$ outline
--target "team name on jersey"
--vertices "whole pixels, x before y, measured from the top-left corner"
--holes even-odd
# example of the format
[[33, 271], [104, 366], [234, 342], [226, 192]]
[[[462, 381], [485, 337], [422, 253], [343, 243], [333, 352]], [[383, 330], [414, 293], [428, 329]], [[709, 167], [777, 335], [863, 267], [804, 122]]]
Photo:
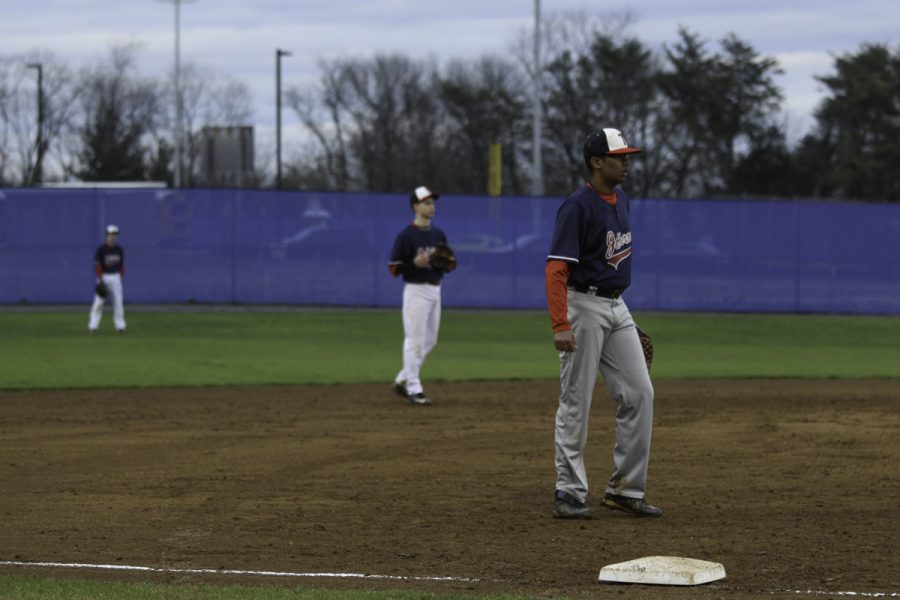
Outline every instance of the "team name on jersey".
[[[625, 233], [608, 231], [607, 234], [607, 248], [605, 256], [609, 265], [617, 269], [620, 263], [632, 253], [631, 245], [632, 239], [631, 231]], [[629, 246], [623, 249], [627, 245]]]
[[104, 264], [107, 266], [113, 266], [119, 264], [120, 260], [120, 256], [113, 254], [107, 254], [104, 258]]

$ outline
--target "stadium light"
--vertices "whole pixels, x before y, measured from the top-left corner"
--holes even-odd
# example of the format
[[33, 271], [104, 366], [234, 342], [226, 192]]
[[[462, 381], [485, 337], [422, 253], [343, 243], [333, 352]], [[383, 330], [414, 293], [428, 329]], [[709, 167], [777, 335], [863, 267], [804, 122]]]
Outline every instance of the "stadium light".
[[174, 5], [175, 25], [175, 60], [174, 82], [176, 117], [175, 130], [174, 136], [175, 140], [174, 146], [175, 150], [174, 183], [175, 188], [181, 187], [182, 181], [182, 140], [183, 136], [182, 125], [182, 100], [180, 78], [180, 4], [194, 3], [198, 0], [155, 0], [161, 3], [169, 3]]
[[534, 17], [534, 57], [533, 122], [533, 167], [532, 196], [544, 196], [544, 186], [542, 168], [542, 109], [541, 104], [542, 90], [540, 44], [541, 18], [541, 5], [540, 0], [535, 0]]
[[39, 184], [42, 180], [43, 139], [43, 133], [44, 111], [42, 65], [41, 63], [29, 63], [25, 67], [37, 70], [37, 126], [36, 149], [36, 155], [31, 180], [31, 185]]
[[281, 60], [282, 56], [291, 56], [291, 52], [280, 49], [276, 49], [276, 189], [281, 189], [282, 185], [282, 169], [281, 146], [281, 100], [282, 96], [281, 91]]

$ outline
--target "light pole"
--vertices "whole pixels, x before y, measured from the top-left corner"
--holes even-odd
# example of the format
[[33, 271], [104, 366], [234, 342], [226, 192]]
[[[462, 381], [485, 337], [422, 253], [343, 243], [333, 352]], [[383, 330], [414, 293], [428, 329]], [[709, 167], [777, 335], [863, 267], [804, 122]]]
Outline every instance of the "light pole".
[[282, 56], [291, 56], [291, 52], [280, 49], [276, 49], [276, 189], [281, 189], [282, 185], [282, 170], [281, 147], [281, 60]]
[[30, 63], [25, 66], [36, 69], [37, 73], [37, 124], [36, 153], [35, 162], [31, 179], [31, 185], [41, 183], [42, 179], [42, 163], [44, 151], [43, 131], [44, 117], [44, 108], [42, 74], [42, 63]]
[[174, 188], [180, 188], [182, 183], [182, 143], [183, 139], [182, 122], [182, 100], [180, 80], [180, 4], [194, 3], [198, 0], [155, 0], [158, 2], [174, 4], [175, 28], [175, 41], [174, 86], [176, 115], [174, 148], [175, 152], [174, 177]]
[[541, 15], [540, 0], [535, 0], [534, 47], [534, 72], [533, 125], [533, 163], [532, 196], [540, 196], [544, 195], [544, 186], [542, 168], [542, 109], [541, 105], [542, 89], [540, 43], [540, 19]]

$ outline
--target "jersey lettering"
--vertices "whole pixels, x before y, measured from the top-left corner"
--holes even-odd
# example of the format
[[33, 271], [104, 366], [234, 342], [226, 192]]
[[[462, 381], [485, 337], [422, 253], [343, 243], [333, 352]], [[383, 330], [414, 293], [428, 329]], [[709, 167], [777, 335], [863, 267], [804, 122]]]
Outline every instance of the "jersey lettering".
[[99, 266], [103, 273], [109, 274], [122, 272], [124, 268], [124, 254], [122, 248], [117, 245], [111, 247], [103, 243], [97, 250], [95, 254], [95, 261]]
[[[607, 248], [605, 256], [609, 265], [617, 269], [621, 261], [629, 257], [632, 252], [630, 245], [632, 240], [631, 232], [618, 233], [607, 231]], [[621, 250], [626, 244], [630, 247]]]

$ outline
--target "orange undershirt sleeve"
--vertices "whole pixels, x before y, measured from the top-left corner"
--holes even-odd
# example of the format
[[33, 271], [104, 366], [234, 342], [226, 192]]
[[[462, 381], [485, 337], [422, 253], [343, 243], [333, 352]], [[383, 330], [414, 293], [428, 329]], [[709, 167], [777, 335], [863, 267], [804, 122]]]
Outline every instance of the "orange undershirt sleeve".
[[572, 268], [568, 262], [557, 260], [548, 260], [545, 269], [545, 276], [547, 303], [551, 319], [553, 333], [571, 330], [572, 328], [567, 316], [567, 288], [568, 278]]

